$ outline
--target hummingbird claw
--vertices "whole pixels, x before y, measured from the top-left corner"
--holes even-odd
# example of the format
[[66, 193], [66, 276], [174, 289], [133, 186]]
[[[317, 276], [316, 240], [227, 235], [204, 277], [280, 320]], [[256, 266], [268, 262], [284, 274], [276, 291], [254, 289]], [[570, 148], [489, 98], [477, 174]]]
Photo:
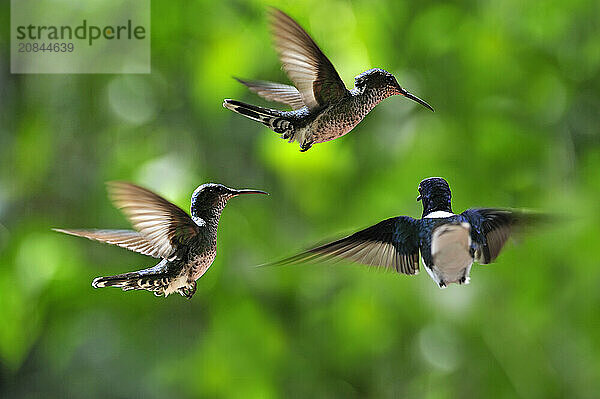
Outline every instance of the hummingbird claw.
[[309, 150], [312, 146], [313, 145], [313, 141], [308, 141], [301, 144], [300, 148], [300, 152], [305, 152]]

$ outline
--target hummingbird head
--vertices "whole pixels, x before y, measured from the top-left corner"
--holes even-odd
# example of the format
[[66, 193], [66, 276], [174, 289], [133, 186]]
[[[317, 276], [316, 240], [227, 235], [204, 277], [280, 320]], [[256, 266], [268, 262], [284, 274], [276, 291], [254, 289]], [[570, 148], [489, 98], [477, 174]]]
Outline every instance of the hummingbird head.
[[374, 90], [385, 98], [394, 95], [401, 95], [418, 103], [433, 111], [433, 108], [427, 103], [400, 86], [395, 77], [391, 73], [379, 68], [373, 68], [362, 73], [355, 77], [355, 87], [362, 92]]
[[191, 207], [192, 216], [205, 217], [215, 214], [218, 216], [228, 202], [228, 200], [236, 196], [244, 194], [269, 194], [263, 191], [247, 189], [232, 189], [221, 184], [211, 183], [207, 183], [198, 187], [194, 192], [192, 196]]
[[440, 177], [430, 177], [421, 181], [418, 187], [419, 195], [416, 201], [422, 201], [423, 209], [423, 217], [434, 211], [441, 211], [452, 212], [451, 205], [451, 193], [450, 188], [446, 180]]
[[396, 79], [391, 73], [379, 68], [373, 68], [362, 73], [355, 77], [355, 87], [361, 89], [374, 89], [387, 92], [391, 95], [397, 94], [398, 90], [401, 88]]

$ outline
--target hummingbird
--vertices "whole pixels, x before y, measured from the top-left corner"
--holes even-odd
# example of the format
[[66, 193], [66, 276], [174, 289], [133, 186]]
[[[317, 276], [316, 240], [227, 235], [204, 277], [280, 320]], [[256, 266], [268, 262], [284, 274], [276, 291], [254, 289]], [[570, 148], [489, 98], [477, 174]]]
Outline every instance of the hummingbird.
[[120, 209], [130, 221], [135, 230], [109, 230], [101, 229], [79, 230], [53, 229], [56, 231], [119, 246], [146, 255], [161, 259], [155, 266], [137, 271], [94, 279], [92, 283], [93, 288], [110, 287], [120, 287], [123, 291], [134, 290], [150, 290], [157, 296], [166, 296], [175, 292], [189, 299], [196, 293], [196, 282], [208, 269], [214, 261], [216, 254], [217, 230], [220, 216], [229, 199], [242, 194], [269, 194], [263, 191], [247, 189], [233, 189], [220, 184], [209, 183], [199, 186], [194, 192], [191, 199], [191, 216], [182, 209], [151, 191], [128, 182], [112, 182], [107, 184], [110, 196], [116, 207]]
[[275, 46], [284, 70], [295, 86], [265, 81], [257, 81], [237, 80], [265, 99], [285, 104], [292, 108], [292, 111], [283, 111], [256, 106], [231, 99], [224, 99], [224, 107], [263, 124], [290, 142], [298, 142], [303, 153], [315, 143], [321, 143], [335, 139], [348, 133], [381, 101], [393, 95], [401, 95], [433, 110], [431, 106], [399, 85], [396, 79], [391, 73], [379, 68], [370, 69], [355, 77], [354, 89], [348, 90], [330, 61], [311, 37], [296, 21], [280, 10], [271, 7], [269, 14]]
[[474, 261], [484, 265], [495, 261], [513, 231], [518, 228], [540, 220], [541, 215], [526, 211], [492, 208], [471, 208], [459, 214], [454, 214], [451, 207], [451, 190], [446, 180], [439, 177], [431, 177], [421, 181], [418, 187], [419, 195], [416, 200], [422, 202], [423, 212], [420, 219], [404, 216], [392, 217], [344, 238], [311, 249], [270, 265], [294, 264], [304, 262], [347, 260], [353, 262], [382, 268], [409, 275], [416, 275], [419, 271], [419, 252], [426, 271], [441, 289], [452, 283], [469, 284], [471, 267]]

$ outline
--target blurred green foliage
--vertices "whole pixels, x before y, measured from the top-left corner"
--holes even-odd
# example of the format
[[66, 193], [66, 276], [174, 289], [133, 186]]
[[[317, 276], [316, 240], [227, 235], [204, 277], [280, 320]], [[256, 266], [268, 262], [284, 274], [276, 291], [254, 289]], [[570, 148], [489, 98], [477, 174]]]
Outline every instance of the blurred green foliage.
[[[9, 11], [5, 1], [0, 18], [0, 92], [0, 397], [164, 398], [181, 397], [273, 398], [277, 397], [554, 398], [596, 398], [600, 389], [600, 263], [597, 252], [600, 234], [600, 2], [593, 0], [524, 2], [520, 0], [432, 2], [383, 0], [331, 1], [180, 1], [152, 0], [152, 75], [9, 75]], [[422, 177], [445, 176], [453, 187], [455, 211], [472, 206], [524, 207], [561, 214], [562, 222], [529, 235], [507, 248], [494, 265], [473, 267], [471, 285], [440, 290], [425, 274], [416, 277], [374, 272], [358, 266], [306, 266], [260, 269], [251, 266], [288, 255], [317, 241], [366, 226], [400, 213], [420, 217], [416, 188]], [[356, 74], [379, 65], [395, 74], [401, 84], [435, 106], [435, 114], [401, 98], [387, 99], [345, 138], [319, 145], [304, 154], [266, 129], [221, 107], [223, 97], [265, 104], [230, 77], [286, 81], [270, 41], [265, 14], [266, 3], [281, 7], [308, 29], [350, 87]], [[149, 293], [90, 288], [91, 278], [150, 266], [154, 260], [120, 249], [54, 233], [50, 227], [127, 227], [127, 222], [106, 198], [104, 181], [127, 180], [149, 187], [187, 209], [195, 186], [209, 181], [270, 191], [270, 198], [248, 197], [231, 200], [221, 219], [217, 260], [198, 284], [198, 292], [190, 302], [176, 295], [162, 300]]]

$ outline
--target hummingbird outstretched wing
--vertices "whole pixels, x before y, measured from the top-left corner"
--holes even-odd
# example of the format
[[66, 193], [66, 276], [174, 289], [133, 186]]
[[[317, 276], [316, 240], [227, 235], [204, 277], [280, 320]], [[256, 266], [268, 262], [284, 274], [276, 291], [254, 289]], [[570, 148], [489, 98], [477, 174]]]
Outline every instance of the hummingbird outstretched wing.
[[140, 234], [147, 241], [155, 248], [157, 254], [162, 258], [169, 258], [175, 253], [178, 244], [184, 244], [197, 235], [200, 228], [184, 210], [154, 193], [146, 189], [130, 183], [122, 182], [109, 182], [108, 187], [110, 196], [117, 208], [121, 209], [133, 226]]
[[475, 208], [469, 209], [462, 213], [471, 225], [471, 238], [476, 247], [475, 260], [481, 264], [488, 264], [494, 261], [515, 229], [519, 227], [541, 221], [545, 216], [533, 213], [514, 210], [487, 208]]
[[301, 26], [285, 13], [275, 8], [271, 8], [270, 13], [272, 29], [275, 45], [284, 69], [298, 90], [305, 105], [311, 110], [320, 108], [341, 99], [349, 94], [347, 89], [331, 62], [323, 53], [315, 42]]
[[237, 78], [234, 78], [240, 83], [248, 87], [251, 91], [268, 100], [282, 103], [290, 106], [294, 111], [305, 106], [299, 91], [294, 86], [266, 81], [248, 81]]
[[333, 261], [348, 260], [354, 262], [372, 266], [378, 266], [401, 273], [412, 275], [417, 273], [419, 269], [419, 222], [413, 218], [402, 216], [388, 219], [344, 238], [324, 245], [319, 246], [273, 264], [278, 265], [293, 264], [306, 262]]
[[95, 229], [83, 230], [79, 229], [75, 230], [67, 229], [52, 229], [55, 231], [67, 234], [86, 238], [102, 242], [119, 246], [139, 253], [157, 258], [161, 258], [161, 254], [159, 250], [141, 234], [139, 232], [131, 230], [121, 230]]

